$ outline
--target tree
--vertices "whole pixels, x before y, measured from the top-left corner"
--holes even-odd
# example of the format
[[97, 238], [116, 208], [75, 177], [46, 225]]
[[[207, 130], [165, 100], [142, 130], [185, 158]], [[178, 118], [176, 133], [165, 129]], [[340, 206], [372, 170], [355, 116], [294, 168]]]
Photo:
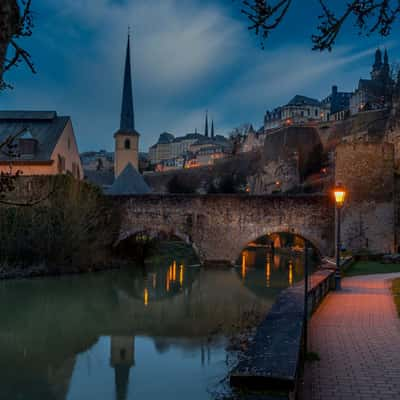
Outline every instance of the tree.
[[0, 3], [0, 90], [11, 87], [4, 81], [4, 74], [14, 66], [18, 66], [21, 62], [25, 63], [32, 72], [35, 73], [34, 66], [29, 53], [17, 43], [19, 38], [24, 37], [31, 36], [32, 33], [33, 23], [31, 8], [31, 0], [1, 0]]
[[[392, 27], [400, 12], [400, 0], [355, 0], [343, 1], [343, 9], [339, 12], [333, 11], [333, 9], [327, 6], [326, 0], [319, 0], [321, 12], [316, 34], [312, 35], [313, 50], [331, 50], [334, 45], [340, 31], [344, 25], [348, 20], [353, 19], [356, 26], [361, 34], [369, 35], [377, 33], [385, 37], [390, 34]], [[242, 13], [247, 16], [250, 22], [249, 30], [253, 31], [263, 40], [268, 38], [269, 34], [281, 24], [294, 1], [292, 0], [242, 0], [243, 6]]]

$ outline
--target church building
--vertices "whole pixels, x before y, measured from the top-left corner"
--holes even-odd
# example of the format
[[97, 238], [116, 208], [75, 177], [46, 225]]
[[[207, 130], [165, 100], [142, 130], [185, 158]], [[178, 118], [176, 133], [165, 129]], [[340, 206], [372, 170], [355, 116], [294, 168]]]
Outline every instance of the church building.
[[107, 191], [107, 194], [114, 195], [144, 194], [151, 192], [149, 187], [138, 170], [139, 158], [139, 141], [140, 135], [135, 126], [134, 101], [133, 97], [130, 46], [130, 35], [128, 34], [125, 63], [120, 121], [120, 127], [114, 135], [115, 143], [114, 170], [114, 181]]
[[390, 75], [390, 68], [387, 50], [385, 50], [382, 62], [382, 53], [380, 49], [376, 49], [375, 58], [371, 73], [371, 79], [360, 79], [359, 82], [358, 87], [353, 94], [350, 100], [350, 110], [351, 116], [360, 112], [385, 108], [389, 100], [394, 83]]

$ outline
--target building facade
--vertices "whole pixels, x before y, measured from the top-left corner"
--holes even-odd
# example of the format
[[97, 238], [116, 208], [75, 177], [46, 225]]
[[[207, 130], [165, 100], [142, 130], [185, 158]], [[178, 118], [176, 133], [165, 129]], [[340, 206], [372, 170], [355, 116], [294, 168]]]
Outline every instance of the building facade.
[[83, 171], [76, 140], [70, 116], [58, 116], [55, 111], [1, 111], [0, 116], [0, 139], [2, 143], [11, 138], [12, 151], [0, 153], [0, 172], [9, 173], [15, 173], [19, 171], [23, 176], [70, 174], [79, 179], [83, 179]]
[[296, 95], [285, 105], [277, 108], [271, 111], [267, 111], [264, 117], [264, 131], [279, 128], [283, 126], [289, 126], [295, 124], [303, 124], [318, 121], [329, 121], [330, 111], [329, 105], [319, 101], [319, 100], [300, 95]]
[[328, 120], [335, 120], [340, 119], [340, 116], [344, 115], [349, 110], [350, 104], [350, 100], [352, 96], [352, 92], [339, 92], [337, 85], [332, 86], [331, 94], [324, 99], [320, 102], [329, 110]]

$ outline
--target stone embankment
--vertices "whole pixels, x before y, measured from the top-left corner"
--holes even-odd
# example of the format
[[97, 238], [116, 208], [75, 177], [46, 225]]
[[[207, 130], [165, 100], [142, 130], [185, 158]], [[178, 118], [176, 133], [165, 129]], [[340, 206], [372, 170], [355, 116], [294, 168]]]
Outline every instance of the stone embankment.
[[[257, 330], [254, 340], [246, 353], [230, 376], [231, 386], [245, 388], [249, 390], [275, 391], [286, 396], [282, 398], [292, 398], [296, 393], [299, 379], [304, 333], [304, 281], [293, 287], [283, 291], [278, 297], [272, 308]], [[322, 268], [310, 277], [308, 296], [308, 309], [311, 314], [334, 285], [334, 270], [330, 268]], [[324, 263], [324, 267], [330, 266]]]

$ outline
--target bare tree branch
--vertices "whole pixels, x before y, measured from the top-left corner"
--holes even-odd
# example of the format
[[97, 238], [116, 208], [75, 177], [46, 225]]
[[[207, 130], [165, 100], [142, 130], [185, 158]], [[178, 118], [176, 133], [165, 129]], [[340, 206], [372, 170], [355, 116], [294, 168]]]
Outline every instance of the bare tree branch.
[[[385, 37], [390, 34], [393, 25], [400, 13], [400, 0], [354, 0], [345, 2], [345, 7], [341, 12], [337, 13], [327, 6], [326, 0], [319, 0], [321, 8], [321, 14], [318, 18], [320, 21], [317, 27], [317, 33], [312, 36], [313, 49], [322, 51], [325, 50], [331, 50], [344, 24], [352, 17], [355, 21], [354, 25], [358, 28], [360, 34], [370, 35], [376, 33]], [[254, 31], [263, 41], [268, 38], [269, 34], [282, 23], [292, 4], [292, 0], [242, 0], [243, 7], [242, 13], [247, 16], [250, 22], [248, 29]]]
[[[13, 67], [17, 66], [21, 63], [26, 64], [31, 71], [35, 74], [35, 69], [32, 61], [29, 52], [22, 48], [17, 42], [19, 38], [31, 36], [33, 25], [33, 18], [31, 10], [31, 0], [21, 0], [19, 3], [18, 0], [1, 0], [0, 3], [0, 90], [7, 88], [11, 88], [11, 85], [7, 84], [4, 79], [4, 73], [8, 71]], [[12, 54], [7, 60], [7, 52], [11, 52]]]

